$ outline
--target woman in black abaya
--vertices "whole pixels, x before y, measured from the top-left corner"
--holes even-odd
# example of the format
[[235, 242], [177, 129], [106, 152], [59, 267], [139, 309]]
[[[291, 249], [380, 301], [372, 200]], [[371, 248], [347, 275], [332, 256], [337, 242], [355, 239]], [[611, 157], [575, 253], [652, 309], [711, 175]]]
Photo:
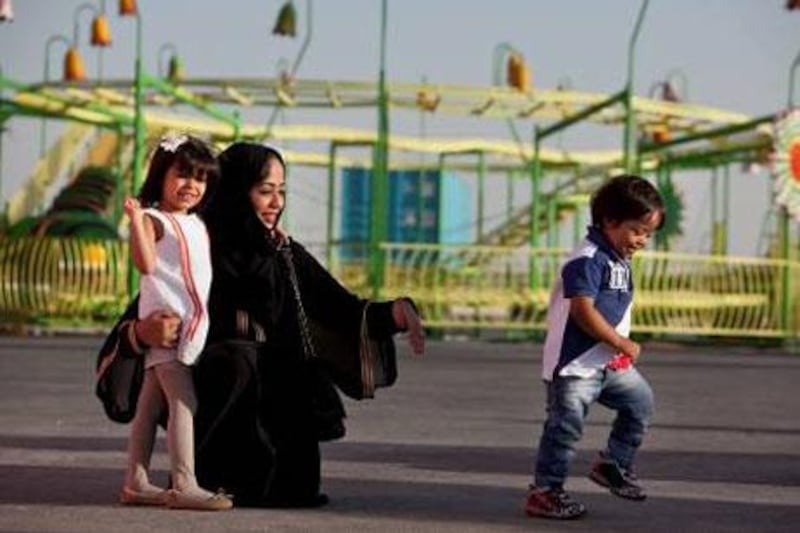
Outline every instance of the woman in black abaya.
[[[219, 487], [234, 496], [234, 505], [302, 507], [324, 505], [328, 497], [321, 493], [319, 441], [342, 437], [344, 410], [334, 386], [355, 399], [371, 397], [375, 387], [392, 385], [395, 377], [393, 334], [406, 330], [414, 353], [422, 353], [424, 341], [420, 319], [409, 298], [385, 302], [367, 302], [344, 289], [301, 245], [282, 234], [276, 227], [285, 204], [285, 161], [277, 149], [254, 143], [236, 142], [219, 155], [221, 182], [204, 216], [212, 242], [213, 280], [209, 305], [211, 326], [207, 346], [194, 372], [199, 407], [195, 417], [197, 477], [202, 486]], [[137, 340], [149, 346], [174, 343], [175, 321], [164, 314], [133, 322], [122, 322], [120, 332], [120, 350], [132, 351]]]

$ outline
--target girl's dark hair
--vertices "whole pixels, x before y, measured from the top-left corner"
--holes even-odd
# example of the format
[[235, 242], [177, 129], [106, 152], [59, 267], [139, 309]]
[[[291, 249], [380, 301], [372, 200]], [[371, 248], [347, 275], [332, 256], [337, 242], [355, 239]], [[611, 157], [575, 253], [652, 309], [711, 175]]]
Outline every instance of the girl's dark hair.
[[661, 213], [661, 219], [657, 229], [661, 228], [665, 222], [666, 216], [664, 202], [658, 190], [648, 181], [640, 176], [632, 175], [620, 175], [611, 179], [601, 186], [594, 194], [591, 201], [591, 208], [592, 224], [599, 227], [605, 222], [620, 222], [628, 220], [638, 220], [647, 215], [656, 211]]
[[202, 211], [213, 193], [219, 177], [219, 167], [212, 148], [199, 138], [188, 135], [176, 137], [163, 137], [151, 158], [147, 176], [138, 196], [139, 200], [144, 207], [157, 207], [161, 199], [165, 178], [168, 171], [173, 165], [177, 166], [179, 172], [184, 175], [194, 176], [200, 174], [205, 174], [207, 185], [205, 193], [198, 205], [194, 207], [192, 211]]
[[248, 239], [266, 234], [263, 224], [252, 206], [249, 194], [252, 188], [266, 177], [264, 173], [270, 168], [267, 163], [273, 160], [278, 161], [286, 172], [285, 159], [277, 148], [253, 142], [235, 142], [223, 151], [218, 158], [221, 177], [219, 185], [204, 214], [204, 218], [212, 233], [232, 239]]

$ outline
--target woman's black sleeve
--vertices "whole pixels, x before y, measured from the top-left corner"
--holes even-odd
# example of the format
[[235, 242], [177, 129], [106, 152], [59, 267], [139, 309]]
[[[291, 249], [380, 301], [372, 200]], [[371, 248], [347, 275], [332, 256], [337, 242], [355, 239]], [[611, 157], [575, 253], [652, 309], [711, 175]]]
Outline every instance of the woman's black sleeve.
[[[298, 243], [292, 242], [292, 251], [303, 301], [307, 315], [328, 327], [346, 329], [360, 323], [363, 307], [368, 301], [359, 298], [340, 284], [321, 264]], [[371, 302], [367, 311], [367, 321], [370, 337], [377, 338], [386, 337], [398, 332], [391, 312], [392, 302]]]

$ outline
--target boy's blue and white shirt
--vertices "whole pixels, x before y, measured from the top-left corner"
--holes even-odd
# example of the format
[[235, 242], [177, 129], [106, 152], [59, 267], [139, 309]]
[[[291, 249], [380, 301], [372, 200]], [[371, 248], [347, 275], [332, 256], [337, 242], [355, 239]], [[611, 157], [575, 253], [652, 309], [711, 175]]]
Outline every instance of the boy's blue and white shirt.
[[544, 347], [542, 378], [546, 381], [551, 381], [555, 375], [588, 377], [603, 368], [617, 354], [610, 346], [595, 339], [582, 330], [570, 315], [570, 297], [585, 296], [593, 298], [595, 306], [602, 316], [623, 336], [628, 337], [630, 332], [633, 289], [630, 263], [621, 257], [612, 249], [599, 229], [595, 227], [589, 227], [587, 237], [562, 266], [560, 278], [556, 282], [551, 295], [547, 318], [548, 330]]

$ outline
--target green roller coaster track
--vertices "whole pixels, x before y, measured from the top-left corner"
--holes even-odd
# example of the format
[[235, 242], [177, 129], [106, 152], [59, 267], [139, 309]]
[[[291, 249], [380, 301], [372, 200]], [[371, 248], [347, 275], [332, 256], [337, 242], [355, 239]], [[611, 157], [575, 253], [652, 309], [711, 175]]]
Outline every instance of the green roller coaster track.
[[[613, 95], [544, 89], [523, 91], [501, 86], [482, 87], [421, 83], [377, 83], [348, 81], [264, 79], [187, 79], [177, 85], [145, 75], [141, 81], [141, 106], [146, 140], [166, 130], [184, 130], [207, 136], [222, 145], [240, 139], [311, 143], [316, 149], [286, 153], [292, 165], [328, 168], [328, 210], [332, 212], [335, 169], [345, 166], [371, 167], [380, 160], [342, 154], [343, 148], [362, 147], [375, 153], [384, 137], [390, 169], [420, 168], [420, 153], [438, 157], [438, 162], [425, 165], [474, 172], [482, 185], [485, 174], [503, 173], [529, 180], [532, 192], [528, 204], [509, 213], [505, 223], [484, 233], [474, 245], [460, 247], [382, 242], [368, 265], [347, 263], [332, 252], [345, 246], [334, 241], [330, 215], [324, 252], [329, 266], [349, 287], [365, 295], [388, 296], [405, 292], [421, 300], [429, 327], [542, 330], [546, 295], [561, 255], [554, 235], [572, 215], [577, 228], [588, 194], [606, 177], [628, 167], [652, 176], [663, 184], [674, 171], [723, 167], [738, 162], [764, 162], [773, 148], [772, 116], [756, 117], [693, 104], [637, 97], [626, 89]], [[640, 262], [644, 303], [636, 316], [635, 329], [655, 334], [721, 335], [789, 339], [796, 335], [793, 291], [799, 268], [790, 258], [788, 218], [781, 212], [779, 258], [735, 258], [724, 256], [686, 256], [663, 251], [645, 253]], [[124, 247], [96, 240], [74, 245], [6, 239], [0, 250], [0, 308], [20, 322], [68, 317], [81, 323], [108, 323], [124, 300], [128, 261]], [[107, 80], [100, 83], [58, 83], [24, 84], [0, 75], [3, 122], [17, 116], [54, 119], [105, 129], [115, 134], [118, 142], [112, 151], [118, 178], [130, 177], [131, 147], [137, 142], [134, 80]], [[507, 122], [511, 138], [438, 138], [392, 134], [387, 122], [376, 131], [323, 124], [248, 123], [241, 118], [254, 109], [337, 111], [381, 109]], [[568, 150], [544, 146], [549, 137], [579, 123], [621, 129], [620, 150]], [[28, 201], [10, 202], [9, 218], [15, 221], [26, 215], [45, 187], [27, 187]], [[66, 133], [43, 158], [57, 160], [71, 141]], [[629, 126], [638, 140], [631, 154], [625, 149]], [[534, 132], [529, 141], [520, 139], [516, 131], [520, 125]], [[44, 170], [35, 180], [53, 180]], [[484, 205], [480, 185], [478, 203]]]

